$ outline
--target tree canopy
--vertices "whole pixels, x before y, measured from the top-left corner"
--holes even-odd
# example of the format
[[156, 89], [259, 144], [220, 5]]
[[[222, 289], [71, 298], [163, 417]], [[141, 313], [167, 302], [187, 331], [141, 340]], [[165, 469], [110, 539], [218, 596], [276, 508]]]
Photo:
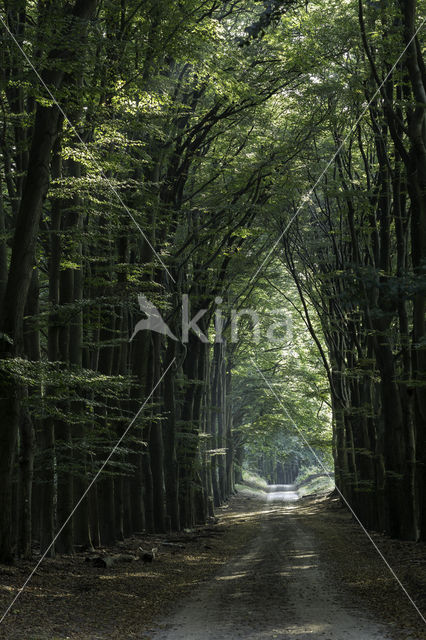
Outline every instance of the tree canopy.
[[[245, 463], [273, 480], [278, 474], [294, 480], [300, 468], [315, 464], [335, 473], [337, 488], [367, 527], [413, 541], [426, 536], [426, 312], [426, 78], [422, 23], [424, 0], [355, 1], [243, 0], [63, 0], [59, 1], [5, 0], [1, 5], [0, 262], [0, 561], [10, 561], [15, 553], [29, 558], [36, 542], [42, 553], [73, 552], [75, 545], [108, 543], [136, 531], [167, 531], [203, 522], [235, 489]], [[167, 333], [136, 329], [154, 313], [167, 325]], [[85, 496], [78, 510], [69, 517], [80, 496]], [[156, 311], [143, 313], [145, 301]]]

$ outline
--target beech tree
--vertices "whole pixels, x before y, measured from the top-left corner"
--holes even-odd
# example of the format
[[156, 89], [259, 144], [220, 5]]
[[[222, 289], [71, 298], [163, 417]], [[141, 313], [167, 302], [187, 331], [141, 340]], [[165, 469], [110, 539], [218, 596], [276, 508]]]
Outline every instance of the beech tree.
[[[334, 464], [337, 487], [367, 527], [415, 540], [425, 536], [425, 189], [425, 79], [419, 18], [424, 2], [362, 3], [224, 0], [59, 2], [12, 1], [2, 5], [0, 180], [0, 562], [34, 553], [73, 553], [75, 548], [109, 544], [138, 531], [168, 532], [204, 522], [233, 493], [245, 461], [271, 481], [293, 482], [302, 466]], [[153, 306], [167, 327], [164, 333], [138, 329], [138, 323], [151, 317]], [[281, 326], [273, 340], [266, 333], [277, 318], [292, 317], [293, 337]]]

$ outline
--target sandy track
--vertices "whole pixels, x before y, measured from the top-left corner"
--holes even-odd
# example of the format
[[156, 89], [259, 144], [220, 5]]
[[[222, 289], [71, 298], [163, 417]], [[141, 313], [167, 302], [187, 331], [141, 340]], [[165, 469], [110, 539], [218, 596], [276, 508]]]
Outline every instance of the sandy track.
[[161, 629], [148, 636], [154, 640], [234, 640], [241, 637], [250, 640], [280, 639], [285, 640], [385, 640], [389, 638], [384, 628], [369, 617], [366, 612], [354, 609], [349, 596], [343, 592], [338, 584], [332, 584], [326, 573], [326, 559], [321, 555], [319, 547], [300, 514], [295, 488], [287, 484], [271, 488], [267, 496], [258, 533], [254, 540], [217, 575], [186, 600], [177, 605], [175, 613], [162, 623]]

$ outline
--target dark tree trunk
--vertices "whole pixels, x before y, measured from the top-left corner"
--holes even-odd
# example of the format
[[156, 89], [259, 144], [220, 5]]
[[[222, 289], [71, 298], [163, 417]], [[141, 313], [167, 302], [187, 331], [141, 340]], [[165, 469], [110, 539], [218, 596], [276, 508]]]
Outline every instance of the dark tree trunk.
[[[8, 277], [0, 313], [0, 359], [7, 359], [22, 352], [23, 335], [22, 330], [23, 316], [34, 263], [35, 249], [42, 206], [49, 186], [51, 152], [60, 126], [59, 111], [56, 105], [47, 107], [38, 102], [36, 111], [28, 162], [28, 167], [16, 219]], [[2, 419], [0, 430], [0, 561], [9, 561], [12, 555], [12, 543], [10, 535], [11, 515], [11, 480], [19, 422], [19, 412], [13, 377], [9, 372], [3, 370], [0, 379], [0, 412]], [[51, 64], [49, 69], [44, 75], [44, 81], [56, 92], [63, 84], [65, 74], [63, 61], [74, 61], [79, 48], [74, 45], [72, 49], [58, 50], [49, 53], [50, 63], [55, 60], [59, 63], [56, 69]], [[96, 6], [96, 0], [77, 0], [71, 12], [72, 16], [78, 20], [79, 35], [84, 38], [85, 30], [83, 26], [91, 16]], [[69, 41], [68, 34], [62, 33], [60, 46]], [[67, 22], [67, 28], [72, 30], [76, 23], [72, 20]]]
[[[163, 426], [164, 442], [164, 470], [166, 493], [167, 513], [170, 520], [171, 528], [176, 531], [180, 530], [179, 493], [179, 471], [177, 459], [176, 440], [177, 431], [176, 422], [176, 403], [175, 372], [173, 366], [165, 378], [164, 385], [164, 406], [165, 414]], [[175, 356], [176, 352], [175, 346], [175, 342], [170, 341], [166, 353], [166, 368]]]
[[[162, 423], [158, 418], [151, 423], [149, 443], [149, 447], [153, 485], [154, 513], [154, 523], [155, 531], [162, 532], [166, 532], [166, 501], [165, 490], [164, 467], [164, 450], [162, 428]], [[156, 385], [161, 376], [161, 346], [159, 334], [154, 334], [153, 339], [153, 348], [151, 361], [153, 365], [153, 386]], [[161, 385], [155, 394], [155, 398], [160, 408], [161, 406]]]

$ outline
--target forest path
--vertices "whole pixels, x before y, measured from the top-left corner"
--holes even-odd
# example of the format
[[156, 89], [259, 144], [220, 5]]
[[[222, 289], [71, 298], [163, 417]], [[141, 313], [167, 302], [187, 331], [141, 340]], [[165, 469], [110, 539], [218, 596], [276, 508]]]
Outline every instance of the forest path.
[[148, 636], [154, 640], [234, 640], [241, 637], [250, 640], [284, 639], [289, 640], [384, 640], [389, 638], [384, 627], [374, 622], [365, 611], [355, 610], [348, 595], [326, 575], [326, 568], [329, 557], [325, 558], [307, 522], [307, 516], [298, 500], [296, 488], [290, 485], [276, 485], [268, 488], [258, 534], [249, 546], [230, 562], [213, 578], [180, 604], [175, 613], [166, 620], [161, 631], [157, 631]]

